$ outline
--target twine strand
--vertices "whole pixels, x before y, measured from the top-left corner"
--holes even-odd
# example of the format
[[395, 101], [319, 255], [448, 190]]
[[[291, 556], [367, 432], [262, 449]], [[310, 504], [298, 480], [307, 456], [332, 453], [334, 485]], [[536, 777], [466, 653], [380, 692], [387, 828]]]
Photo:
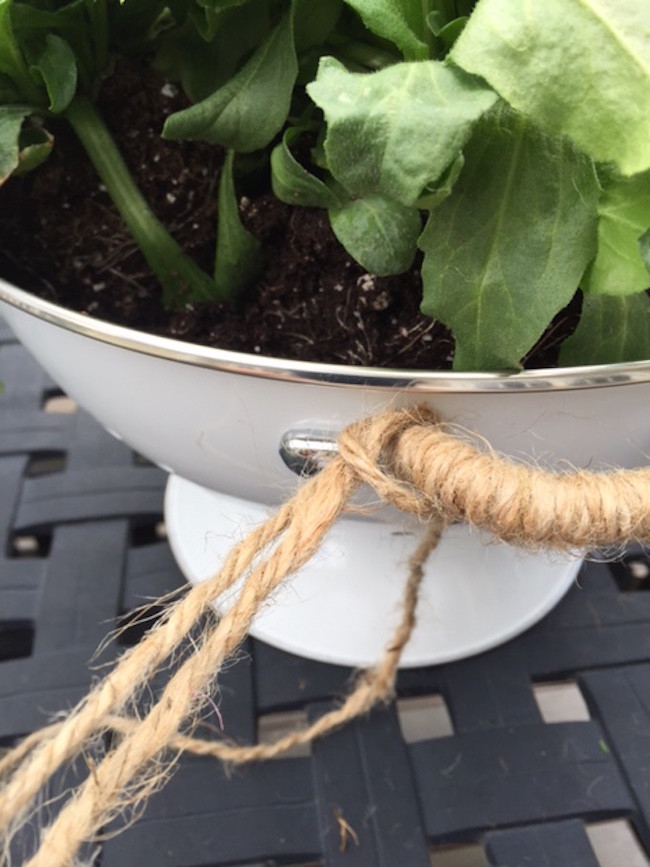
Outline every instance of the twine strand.
[[[403, 594], [401, 619], [386, 649], [385, 655], [376, 667], [360, 675], [354, 688], [341, 706], [325, 714], [305, 729], [292, 732], [270, 743], [247, 745], [240, 745], [223, 741], [215, 741], [179, 734], [169, 744], [169, 749], [204, 757], [211, 757], [228, 764], [243, 764], [275, 758], [295, 746], [308, 744], [338, 728], [350, 719], [368, 712], [378, 703], [389, 701], [393, 694], [396, 675], [403, 650], [410, 638], [416, 622], [416, 613], [419, 591], [424, 573], [424, 566], [431, 552], [436, 548], [445, 525], [441, 522], [430, 522], [419, 545], [409, 561], [409, 574]], [[13, 762], [19, 761], [41, 740], [54, 734], [64, 723], [55, 723], [29, 736], [16, 748]], [[131, 732], [141, 722], [133, 717], [112, 716], [107, 719], [108, 728], [123, 735]], [[3, 762], [0, 762], [0, 776], [3, 771]]]
[[[164, 751], [178, 734], [180, 726], [199, 709], [201, 700], [225, 659], [246, 637], [251, 621], [262, 603], [284, 578], [298, 568], [315, 553], [323, 537], [340, 512], [358, 482], [342, 459], [336, 459], [320, 474], [302, 487], [293, 499], [292, 512], [303, 517], [288, 523], [275, 551], [252, 571], [235, 603], [205, 640], [200, 652], [192, 654], [171, 678], [159, 699], [140, 722], [93, 770], [71, 797], [53, 823], [44, 833], [39, 850], [26, 867], [48, 867], [71, 864], [80, 846], [113, 818], [116, 810], [123, 805], [122, 792], [130, 786], [129, 800], [137, 800], [139, 787], [143, 800], [148, 795], [150, 779], [147, 775], [148, 766]], [[141, 774], [142, 778], [134, 793], [132, 781]]]
[[444, 425], [435, 426], [419, 423], [411, 426], [396, 440], [390, 455], [390, 471], [419, 491], [435, 512], [443, 514], [451, 521], [461, 521], [488, 531], [500, 540], [531, 548], [548, 548], [560, 551], [582, 550], [646, 540], [650, 537], [650, 469], [645, 468], [592, 473], [582, 470], [560, 473], [516, 463], [493, 452], [484, 452], [446, 432]]
[[[53, 773], [111, 729], [121, 736], [67, 802], [44, 836], [28, 867], [69, 867], [83, 842], [89, 840], [127, 804], [142, 802], [165, 781], [180, 751], [190, 750], [234, 763], [274, 757], [297, 743], [307, 743], [391, 697], [401, 653], [412, 631], [423, 564], [448, 521], [463, 521], [492, 533], [496, 538], [528, 547], [571, 551], [650, 540], [650, 469], [618, 470], [606, 473], [573, 472], [555, 473], [515, 463], [486, 448], [458, 439], [423, 408], [386, 413], [349, 426], [339, 437], [339, 453], [319, 475], [304, 483], [277, 513], [232, 550], [218, 573], [169, 607], [161, 622], [137, 646], [123, 655], [116, 666], [64, 720], [29, 738], [0, 760], [0, 771], [9, 777], [0, 794], [0, 822], [6, 852], [11, 835]], [[427, 535], [412, 559], [401, 622], [379, 665], [361, 677], [343, 704], [308, 727], [270, 745], [241, 746], [197, 740], [191, 733], [202, 705], [210, 700], [209, 688], [223, 663], [245, 637], [255, 613], [279, 585], [313, 556], [324, 536], [362, 483], [368, 483], [383, 500], [428, 522]], [[240, 579], [245, 579], [234, 604], [217, 625], [207, 626], [191, 654], [171, 677], [165, 689], [142, 720], [127, 716], [126, 708], [212, 606], [213, 601]]]
[[2, 759], [2, 769], [10, 769], [22, 761], [23, 754], [29, 756], [17, 775], [8, 782], [0, 793], [0, 831], [4, 831], [21, 815], [54, 772], [77, 754], [84, 743], [99, 736], [106, 728], [104, 722], [108, 714], [120, 711], [143, 683], [149, 680], [153, 673], [175, 650], [188, 632], [211, 606], [213, 600], [230, 587], [250, 565], [258, 549], [262, 550], [283, 531], [292, 516], [289, 502], [279, 513], [253, 533], [255, 540], [251, 546], [241, 543], [230, 552], [221, 571], [209, 581], [199, 585], [175, 604], [147, 635], [147, 639], [122, 655], [115, 669], [90, 692], [68, 716], [64, 723], [52, 728], [52, 736], [41, 741], [36, 749], [28, 750], [21, 744]]
[[[97, 739], [108, 729], [107, 716], [120, 711], [152, 676], [155, 670], [170, 656], [190, 630], [211, 607], [214, 600], [237, 581], [251, 565], [255, 558], [291, 525], [295, 512], [304, 508], [303, 501], [311, 496], [331, 502], [336, 511], [337, 492], [344, 501], [356, 482], [349, 471], [339, 463], [328, 468], [329, 472], [316, 477], [306, 485], [272, 517], [232, 549], [219, 573], [209, 580], [193, 588], [182, 598], [168, 609], [166, 617], [135, 647], [123, 654], [114, 670], [74, 709], [61, 727], [29, 754], [25, 763], [0, 792], [0, 832], [5, 832], [18, 822], [35, 797], [57, 769], [77, 755], [87, 743]], [[10, 753], [3, 761], [7, 767], [17, 764]], [[313, 551], [303, 547], [302, 556], [309, 559]], [[334, 511], [329, 518], [331, 524], [339, 512]]]

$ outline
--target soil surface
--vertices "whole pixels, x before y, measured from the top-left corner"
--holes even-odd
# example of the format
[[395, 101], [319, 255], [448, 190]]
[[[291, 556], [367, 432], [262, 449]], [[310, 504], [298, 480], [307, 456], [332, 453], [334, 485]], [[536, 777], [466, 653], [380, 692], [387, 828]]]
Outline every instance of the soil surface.
[[[71, 130], [62, 122], [48, 126], [56, 138], [55, 150], [43, 166], [24, 177], [12, 178], [0, 191], [0, 274], [49, 300], [112, 322], [187, 341], [239, 351], [311, 361], [417, 369], [449, 369], [453, 358], [453, 338], [443, 326], [420, 313], [421, 283], [417, 260], [410, 273], [389, 279], [371, 276], [350, 258], [331, 232], [325, 211], [285, 206], [265, 192], [242, 196], [240, 207], [243, 223], [263, 242], [264, 265], [259, 284], [239, 311], [222, 304], [189, 306], [179, 311], [164, 311], [160, 302], [160, 290]], [[223, 155], [219, 148], [201, 143], [167, 143], [158, 136], [165, 117], [187, 104], [181, 92], [149, 70], [122, 62], [102, 87], [98, 104], [136, 181], [155, 212], [183, 248], [208, 272], [212, 271], [218, 181]], [[574, 325], [580, 302], [577, 297], [570, 311], [557, 317], [525, 364], [528, 368], [554, 365], [558, 344]]]

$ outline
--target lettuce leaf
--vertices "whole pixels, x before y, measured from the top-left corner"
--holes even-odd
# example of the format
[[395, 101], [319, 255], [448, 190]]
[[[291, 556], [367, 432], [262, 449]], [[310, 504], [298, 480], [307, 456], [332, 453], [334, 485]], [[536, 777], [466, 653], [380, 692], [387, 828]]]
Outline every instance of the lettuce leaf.
[[591, 161], [573, 147], [567, 139], [544, 134], [523, 117], [503, 107], [483, 119], [464, 151], [465, 166], [450, 196], [432, 211], [419, 243], [424, 254], [422, 312], [439, 319], [453, 329], [456, 339], [455, 368], [462, 370], [514, 369], [554, 316], [572, 299], [586, 266], [595, 254], [599, 186]]
[[650, 4], [645, 0], [480, 0], [449, 56], [467, 71], [481, 76], [516, 109], [529, 115], [544, 130], [568, 135], [587, 154], [597, 161], [615, 163], [623, 174], [630, 175], [650, 169]]

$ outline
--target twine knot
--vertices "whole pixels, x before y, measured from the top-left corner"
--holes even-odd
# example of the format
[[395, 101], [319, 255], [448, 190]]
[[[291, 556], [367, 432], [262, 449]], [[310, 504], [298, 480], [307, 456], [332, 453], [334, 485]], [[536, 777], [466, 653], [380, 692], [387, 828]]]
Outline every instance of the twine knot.
[[377, 415], [351, 424], [342, 431], [338, 440], [339, 453], [358, 481], [373, 488], [381, 499], [402, 511], [416, 515], [425, 520], [440, 516], [440, 511], [423, 490], [419, 489], [406, 478], [398, 476], [395, 465], [398, 444], [410, 431], [422, 428], [433, 429], [438, 422], [433, 413], [424, 406]]
[[[573, 550], [650, 540], [650, 469], [593, 473], [582, 471], [556, 473], [514, 462], [495, 453], [486, 443], [464, 439], [425, 408], [418, 407], [383, 414], [349, 425], [339, 437], [339, 454], [316, 476], [304, 482], [288, 502], [229, 552], [218, 573], [174, 602], [139, 644], [122, 655], [114, 668], [64, 720], [28, 737], [0, 761], [0, 775], [5, 781], [0, 794], [0, 827], [6, 856], [12, 836], [26, 818], [39, 792], [60, 766], [100, 743], [107, 729], [116, 733], [111, 747], [69, 799], [52, 825], [44, 830], [39, 848], [27, 867], [66, 867], [73, 864], [82, 842], [93, 839], [102, 827], [130, 803], [142, 803], [168, 776], [177, 753], [184, 750], [234, 763], [270, 758], [299, 743], [319, 737], [391, 697], [400, 656], [414, 626], [417, 597], [425, 562], [448, 522], [464, 521], [505, 541], [533, 547]], [[382, 659], [373, 670], [364, 673], [343, 703], [308, 727], [270, 745], [242, 746], [193, 738], [192, 734], [200, 709], [211, 700], [210, 687], [224, 661], [246, 637], [251, 621], [271, 592], [309, 560], [361, 484], [368, 484], [382, 500], [423, 520], [426, 532], [412, 558], [404, 592], [402, 617]], [[149, 681], [167, 665], [180, 644], [207, 617], [208, 622], [190, 654], [173, 673], [159, 698], [151, 701], [146, 716], [140, 719], [134, 710]], [[243, 586], [233, 606], [218, 622], [210, 617], [214, 600], [243, 577]]]

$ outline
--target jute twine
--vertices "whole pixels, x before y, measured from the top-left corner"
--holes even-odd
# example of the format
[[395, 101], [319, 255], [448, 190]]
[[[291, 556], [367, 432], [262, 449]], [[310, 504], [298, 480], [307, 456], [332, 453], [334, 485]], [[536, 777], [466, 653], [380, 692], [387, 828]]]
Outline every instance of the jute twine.
[[[40, 792], [55, 772], [113, 732], [111, 745], [83, 782], [68, 798], [55, 820], [42, 833], [40, 846], [27, 867], [67, 867], [75, 864], [82, 843], [93, 840], [126, 805], [142, 803], [165, 781], [179, 754], [187, 750], [231, 763], [268, 759], [298, 743], [308, 743], [392, 697], [399, 658], [414, 626], [418, 590], [426, 558], [449, 521], [462, 521], [492, 533], [497, 539], [532, 548], [572, 551], [650, 540], [650, 469], [555, 473], [514, 463], [488, 449], [457, 438], [424, 408], [388, 412], [348, 426], [339, 437], [339, 453], [318, 475], [304, 482], [293, 496], [274, 515], [231, 550], [218, 573], [170, 605], [142, 642], [122, 655], [111, 672], [91, 690], [66, 719], [32, 735], [7, 754], [0, 763], [4, 784], [0, 794], [0, 825], [6, 861], [12, 836], [29, 815]], [[217, 672], [246, 636], [253, 618], [272, 591], [313, 556], [331, 525], [348, 506], [353, 493], [365, 482], [385, 501], [422, 519], [426, 533], [411, 561], [401, 620], [380, 664], [360, 676], [343, 704], [307, 728], [269, 745], [239, 746], [223, 741], [204, 741], [192, 736], [201, 708], [212, 700], [209, 693]], [[205, 621], [214, 600], [243, 577], [243, 584], [232, 607], [219, 621], [211, 617], [188, 655], [141, 718], [130, 712], [153, 676], [166, 666], [185, 638]]]

